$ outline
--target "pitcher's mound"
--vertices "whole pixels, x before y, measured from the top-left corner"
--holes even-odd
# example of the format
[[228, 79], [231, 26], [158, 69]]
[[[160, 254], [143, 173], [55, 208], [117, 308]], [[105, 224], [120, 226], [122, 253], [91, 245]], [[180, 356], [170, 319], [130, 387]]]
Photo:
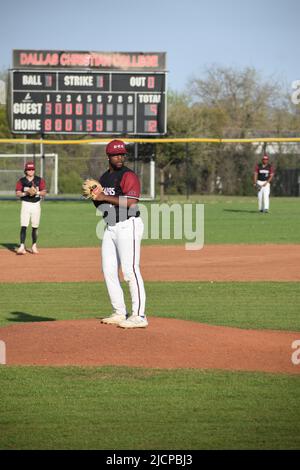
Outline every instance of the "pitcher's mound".
[[125, 330], [113, 325], [102, 325], [99, 319], [56, 321], [22, 324], [0, 328], [0, 339], [6, 342], [7, 365], [45, 365], [60, 366], [71, 365], [94, 366], [112, 365], [155, 368], [195, 368], [258, 371], [289, 373], [295, 374], [300, 373], [300, 366], [293, 365], [291, 358], [294, 351], [291, 346], [294, 340], [300, 339], [300, 333], [263, 330], [244, 330], [236, 328], [222, 327], [175, 319], [151, 318], [147, 329]]

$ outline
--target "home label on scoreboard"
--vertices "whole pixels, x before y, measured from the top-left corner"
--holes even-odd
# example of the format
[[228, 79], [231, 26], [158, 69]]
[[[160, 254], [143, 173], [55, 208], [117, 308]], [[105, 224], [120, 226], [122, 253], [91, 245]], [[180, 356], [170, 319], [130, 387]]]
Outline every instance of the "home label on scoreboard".
[[10, 121], [12, 134], [114, 134], [137, 135], [162, 135], [166, 133], [166, 72], [134, 72], [91, 70], [57, 70], [15, 69], [10, 71]]

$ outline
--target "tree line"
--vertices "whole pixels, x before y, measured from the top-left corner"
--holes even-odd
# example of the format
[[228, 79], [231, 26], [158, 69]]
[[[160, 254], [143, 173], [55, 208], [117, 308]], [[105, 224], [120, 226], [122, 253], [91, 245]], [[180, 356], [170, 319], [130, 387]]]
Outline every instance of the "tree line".
[[[253, 68], [248, 67], [242, 70], [237, 70], [229, 67], [211, 66], [205, 70], [202, 76], [190, 79], [184, 93], [169, 92], [168, 101], [168, 137], [246, 138], [267, 137], [292, 137], [299, 136], [300, 126], [300, 107], [292, 103], [291, 92], [274, 79], [266, 80]], [[275, 147], [249, 144], [202, 144], [189, 144], [188, 149], [183, 145], [172, 144], [159, 146], [157, 161], [160, 169], [161, 186], [166, 192], [177, 193], [215, 193], [245, 195], [253, 194], [252, 177], [254, 167], [264, 151], [271, 153], [270, 157], [276, 169], [276, 177], [274, 181], [274, 189], [279, 195], [282, 191], [282, 171], [289, 168], [300, 168], [299, 156], [293, 147], [282, 144], [277, 146], [275, 155], [271, 157]]]

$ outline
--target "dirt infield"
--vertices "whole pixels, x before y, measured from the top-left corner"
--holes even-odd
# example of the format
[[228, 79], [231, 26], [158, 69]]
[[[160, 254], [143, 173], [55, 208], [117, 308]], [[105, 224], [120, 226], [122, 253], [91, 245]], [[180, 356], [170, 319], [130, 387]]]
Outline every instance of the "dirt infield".
[[[261, 330], [246, 330], [235, 328], [213, 326], [175, 319], [151, 318], [149, 327], [144, 330], [124, 330], [115, 326], [102, 324], [97, 319], [43, 322], [17, 325], [0, 328], [0, 339], [6, 342], [8, 365], [83, 365], [87, 366], [116, 365], [161, 368], [193, 368], [259, 371], [278, 373], [300, 374], [300, 367], [292, 364], [292, 342], [300, 339], [300, 332], [292, 332]], [[209, 245], [198, 251], [186, 251], [181, 246], [143, 246], [141, 264], [144, 280], [152, 281], [300, 281], [300, 245]], [[100, 250], [96, 248], [79, 248], [55, 249], [42, 249], [39, 255], [18, 256], [11, 251], [0, 250], [1, 265], [6, 267], [0, 272], [0, 282], [39, 282], [98, 281], [103, 279], [100, 270]]]
[[300, 367], [292, 364], [291, 359], [292, 350], [291, 345], [294, 340], [300, 338], [300, 334], [287, 332], [243, 330], [235, 328], [213, 326], [175, 319], [152, 318], [150, 325], [147, 329], [124, 330], [114, 325], [103, 325], [98, 319], [43, 322], [0, 328], [0, 338], [5, 341], [7, 349], [7, 363], [11, 365], [76, 365], [95, 366], [112, 365], [157, 368], [194, 368], [257, 371], [279, 373], [300, 374]]
[[[144, 279], [148, 281], [203, 281], [207, 280], [222, 281], [300, 281], [300, 245], [208, 245], [198, 251], [187, 251], [181, 246], [144, 246], [142, 250], [141, 267]], [[14, 252], [6, 250], [0, 250], [0, 259], [1, 265], [6, 267], [0, 271], [0, 282], [44, 282], [98, 281], [103, 279], [100, 268], [100, 248], [49, 248], [41, 250], [39, 255], [26, 254], [25, 256], [17, 256]]]

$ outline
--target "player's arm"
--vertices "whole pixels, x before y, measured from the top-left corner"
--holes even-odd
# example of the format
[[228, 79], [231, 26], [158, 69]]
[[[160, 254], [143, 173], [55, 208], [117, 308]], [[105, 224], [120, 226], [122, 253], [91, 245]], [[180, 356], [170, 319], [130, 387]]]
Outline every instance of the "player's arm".
[[267, 181], [268, 183], [272, 183], [271, 182], [274, 176], [274, 171], [272, 167], [271, 166], [270, 173], [269, 177]]
[[38, 190], [37, 195], [41, 197], [45, 197], [47, 193], [45, 180], [42, 177], [39, 184], [39, 192]]
[[21, 181], [19, 180], [16, 185], [16, 197], [20, 198], [26, 196], [27, 193], [23, 191], [23, 187]]

